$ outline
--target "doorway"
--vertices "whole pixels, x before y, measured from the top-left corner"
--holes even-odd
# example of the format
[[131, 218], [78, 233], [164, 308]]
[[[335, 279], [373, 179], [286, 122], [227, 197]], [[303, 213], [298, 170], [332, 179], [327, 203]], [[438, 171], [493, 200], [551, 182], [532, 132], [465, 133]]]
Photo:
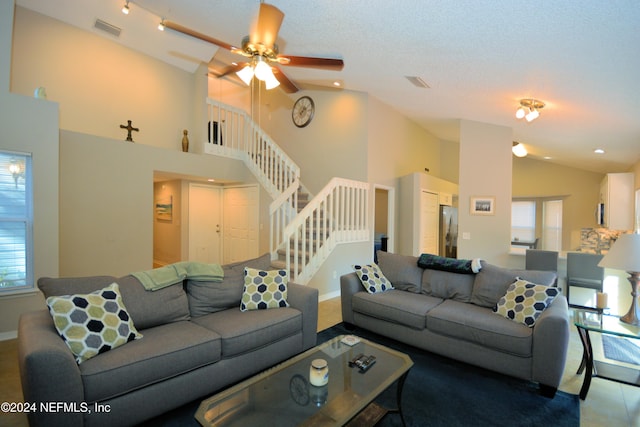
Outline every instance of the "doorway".
[[206, 263], [214, 263], [218, 264], [222, 263], [221, 255], [222, 241], [222, 216], [221, 189], [214, 187], [190, 182], [189, 187], [188, 220], [188, 260]]
[[374, 261], [376, 249], [382, 249], [390, 252], [394, 252], [394, 225], [395, 221], [394, 216], [394, 202], [395, 196], [393, 187], [391, 187], [374, 184], [374, 245]]

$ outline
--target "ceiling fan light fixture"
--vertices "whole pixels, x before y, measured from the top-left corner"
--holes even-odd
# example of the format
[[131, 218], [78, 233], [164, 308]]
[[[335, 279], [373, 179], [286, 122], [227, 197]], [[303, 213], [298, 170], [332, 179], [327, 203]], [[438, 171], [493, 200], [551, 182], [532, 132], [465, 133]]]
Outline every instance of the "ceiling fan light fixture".
[[164, 31], [165, 29], [164, 18], [162, 18], [160, 23], [158, 25], [157, 29], [160, 31]]
[[526, 112], [526, 110], [522, 107], [520, 107], [516, 112], [516, 114], [515, 115], [517, 119], [521, 119], [525, 116]]
[[268, 79], [275, 78], [273, 72], [271, 68], [261, 56], [258, 56], [257, 62], [256, 62], [254, 71], [255, 77], [262, 81], [267, 81]]
[[247, 86], [250, 85], [252, 79], [254, 75], [254, 71], [252, 66], [250, 65], [246, 65], [246, 66], [236, 73], [236, 74]]
[[265, 86], [267, 90], [269, 90], [277, 87], [281, 84], [272, 72], [271, 74], [265, 81]]

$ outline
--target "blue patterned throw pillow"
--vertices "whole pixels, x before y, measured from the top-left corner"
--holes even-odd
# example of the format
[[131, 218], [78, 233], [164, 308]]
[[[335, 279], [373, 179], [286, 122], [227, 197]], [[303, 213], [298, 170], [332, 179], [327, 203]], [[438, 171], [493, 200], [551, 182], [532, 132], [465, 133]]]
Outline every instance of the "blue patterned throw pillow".
[[514, 283], [509, 286], [506, 293], [498, 302], [494, 310], [494, 312], [514, 321], [521, 323], [529, 327], [533, 327], [541, 314], [552, 302], [559, 293], [559, 288], [548, 286], [535, 284], [518, 278]]
[[368, 293], [374, 293], [383, 292], [394, 288], [391, 283], [383, 274], [378, 265], [374, 264], [368, 265], [354, 265], [355, 271]]

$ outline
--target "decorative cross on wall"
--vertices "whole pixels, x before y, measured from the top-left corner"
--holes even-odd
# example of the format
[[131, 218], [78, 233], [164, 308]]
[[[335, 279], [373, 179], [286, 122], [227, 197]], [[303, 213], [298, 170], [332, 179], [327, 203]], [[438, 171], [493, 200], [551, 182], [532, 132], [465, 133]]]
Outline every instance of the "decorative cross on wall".
[[139, 128], [134, 128], [132, 125], [132, 121], [130, 120], [128, 120], [128, 124], [126, 126], [121, 124], [119, 128], [126, 129], [128, 132], [126, 140], [127, 141], [129, 141], [134, 142], [132, 138], [132, 131], [134, 131], [138, 132], [139, 130]]

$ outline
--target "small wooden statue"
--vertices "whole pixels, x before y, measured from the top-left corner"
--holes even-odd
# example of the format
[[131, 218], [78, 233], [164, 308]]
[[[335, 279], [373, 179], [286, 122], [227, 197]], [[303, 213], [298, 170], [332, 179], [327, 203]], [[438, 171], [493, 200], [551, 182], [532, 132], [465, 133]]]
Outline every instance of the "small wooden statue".
[[183, 131], [182, 146], [182, 150], [183, 152], [187, 152], [189, 151], [189, 147], [188, 130], [184, 129]]

